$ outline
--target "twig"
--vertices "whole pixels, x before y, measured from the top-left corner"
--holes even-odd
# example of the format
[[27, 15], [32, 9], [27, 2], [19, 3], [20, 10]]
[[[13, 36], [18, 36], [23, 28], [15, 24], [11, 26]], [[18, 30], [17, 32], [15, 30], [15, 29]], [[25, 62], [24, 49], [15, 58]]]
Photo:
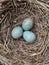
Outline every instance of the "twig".
[[14, 4], [14, 5], [17, 9], [17, 6], [15, 2], [15, 0], [12, 0]]
[[2, 23], [7, 16], [8, 14], [8, 12], [7, 12], [0, 22], [0, 25]]
[[[4, 46], [6, 47], [6, 51], [9, 52], [9, 49], [7, 45], [10, 41], [11, 40], [8, 40], [9, 28], [6, 36], [6, 40], [4, 42]], [[9, 41], [8, 42], [8, 43], [5, 42]]]

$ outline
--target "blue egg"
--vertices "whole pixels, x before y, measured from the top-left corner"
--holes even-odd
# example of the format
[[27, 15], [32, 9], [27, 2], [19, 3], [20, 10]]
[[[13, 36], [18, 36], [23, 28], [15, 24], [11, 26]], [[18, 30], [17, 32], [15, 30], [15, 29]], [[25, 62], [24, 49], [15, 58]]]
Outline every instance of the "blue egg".
[[23, 31], [22, 27], [18, 26], [16, 26], [16, 28], [15, 26], [11, 32], [11, 36], [15, 39], [18, 39], [22, 36], [23, 32]]
[[28, 30], [30, 30], [32, 28], [34, 23], [33, 24], [33, 19], [29, 18], [28, 18], [24, 19], [24, 20], [22, 24], [22, 28], [27, 31]]
[[36, 35], [32, 32], [30, 31], [26, 31], [23, 33], [23, 37], [25, 41], [30, 43], [34, 42], [35, 38], [36, 40]]

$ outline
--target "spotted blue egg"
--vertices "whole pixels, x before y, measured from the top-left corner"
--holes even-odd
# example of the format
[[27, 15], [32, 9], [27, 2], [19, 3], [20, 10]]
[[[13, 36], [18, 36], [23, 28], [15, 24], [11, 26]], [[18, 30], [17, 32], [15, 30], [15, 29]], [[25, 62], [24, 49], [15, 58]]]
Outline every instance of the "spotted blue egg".
[[18, 39], [22, 36], [23, 32], [23, 31], [22, 27], [18, 26], [17, 26], [13, 28], [11, 32], [11, 36], [15, 39]]
[[23, 37], [26, 42], [30, 43], [34, 42], [35, 38], [36, 40], [36, 35], [32, 32], [30, 31], [26, 31], [23, 33]]
[[30, 30], [33, 26], [34, 22], [33, 24], [33, 19], [29, 18], [27, 18], [23, 20], [22, 24], [22, 28], [27, 31], [28, 30]]

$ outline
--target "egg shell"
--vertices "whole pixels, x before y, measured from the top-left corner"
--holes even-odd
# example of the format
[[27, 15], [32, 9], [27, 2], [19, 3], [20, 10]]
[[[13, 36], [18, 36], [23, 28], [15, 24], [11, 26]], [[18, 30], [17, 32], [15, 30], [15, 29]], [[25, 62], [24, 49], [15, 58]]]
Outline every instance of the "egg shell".
[[34, 42], [35, 38], [36, 40], [36, 35], [32, 32], [30, 31], [26, 31], [23, 33], [23, 37], [26, 42], [30, 43]]
[[17, 26], [13, 28], [11, 32], [11, 36], [15, 39], [19, 39], [23, 34], [23, 30], [21, 26]]
[[33, 24], [33, 19], [29, 18], [28, 18], [24, 19], [24, 20], [22, 24], [22, 28], [27, 31], [28, 30], [29, 30], [33, 27], [34, 23]]

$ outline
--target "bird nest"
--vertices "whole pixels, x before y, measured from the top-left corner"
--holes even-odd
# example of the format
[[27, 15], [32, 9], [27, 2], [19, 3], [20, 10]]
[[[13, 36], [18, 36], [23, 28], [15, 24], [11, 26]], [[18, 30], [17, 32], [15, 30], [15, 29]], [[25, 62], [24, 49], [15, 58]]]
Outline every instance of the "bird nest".
[[[46, 0], [45, 2], [41, 0], [40, 1], [34, 0], [8, 0], [4, 1], [6, 0], [1, 0], [0, 3], [0, 64], [3, 65], [44, 65], [42, 64], [47, 65], [49, 65], [49, 5], [48, 7], [49, 3], [48, 4]], [[29, 43], [25, 42], [23, 38], [17, 39], [19, 40], [15, 40], [11, 37], [10, 33], [13, 27], [20, 25], [21, 25], [22, 21], [26, 18], [28, 17], [33, 18], [34, 23], [34, 27], [30, 30], [33, 31], [36, 35], [36, 39], [33, 43], [27, 44]]]

